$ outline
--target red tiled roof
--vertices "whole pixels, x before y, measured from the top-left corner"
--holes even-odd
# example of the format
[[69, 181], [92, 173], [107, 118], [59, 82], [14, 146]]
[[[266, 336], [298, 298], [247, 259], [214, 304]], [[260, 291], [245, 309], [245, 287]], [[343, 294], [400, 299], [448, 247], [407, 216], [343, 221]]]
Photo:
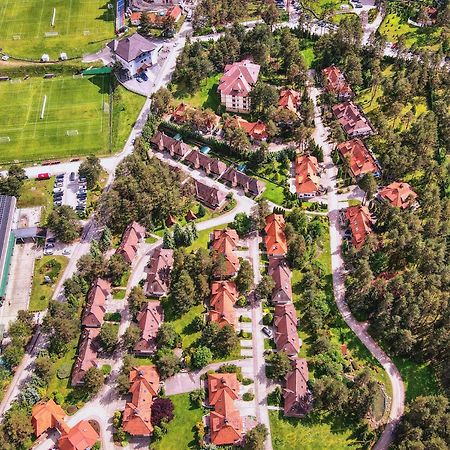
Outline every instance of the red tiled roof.
[[278, 104], [278, 108], [285, 108], [296, 113], [299, 106], [300, 105], [301, 95], [300, 93], [294, 90], [290, 89], [283, 89], [280, 93]]
[[290, 356], [297, 355], [300, 349], [300, 345], [297, 328], [297, 317], [295, 308], [292, 303], [281, 305], [276, 305], [275, 309], [274, 320], [275, 333], [274, 340], [278, 351], [285, 351]]
[[293, 369], [286, 376], [286, 385], [284, 389], [284, 415], [290, 417], [301, 417], [311, 410], [312, 405], [311, 400], [311, 396], [307, 384], [309, 374], [308, 373], [308, 368], [307, 361], [302, 358], [293, 358]]
[[237, 399], [239, 394], [240, 384], [237, 378], [236, 373], [209, 373], [208, 376], [208, 402], [211, 406], [215, 406], [218, 401], [220, 401], [220, 396], [223, 391], [225, 391], [229, 394], [232, 399]]
[[197, 169], [202, 169], [208, 174], [213, 173], [211, 174], [219, 175], [223, 173], [227, 168], [226, 164], [217, 159], [208, 156], [197, 150], [193, 150], [186, 156], [185, 161], [187, 162]]
[[188, 110], [188, 109], [192, 109], [189, 106], [184, 103], [180, 103], [175, 109], [172, 114], [172, 120], [173, 120], [178, 123], [184, 123], [186, 119], [186, 114]]
[[394, 182], [389, 185], [383, 188], [379, 193], [380, 197], [388, 201], [392, 206], [404, 209], [408, 208], [414, 204], [418, 195], [414, 192], [409, 184], [404, 182]]
[[259, 65], [252, 63], [248, 60], [245, 60], [233, 63], [225, 66], [224, 74], [220, 80], [218, 91], [226, 95], [241, 96], [243, 97], [248, 96], [253, 86], [257, 81], [260, 69]]
[[357, 106], [352, 101], [348, 101], [343, 103], [337, 104], [332, 107], [332, 110], [345, 132], [350, 136], [366, 135], [374, 133], [368, 120], [361, 112]]
[[254, 140], [260, 141], [268, 138], [268, 135], [266, 131], [266, 126], [263, 122], [259, 120], [256, 122], [249, 122], [241, 117], [239, 116], [233, 116], [240, 128], [241, 128]]
[[367, 173], [371, 173], [375, 174], [380, 171], [374, 158], [360, 139], [356, 138], [342, 143], [336, 147], [344, 159], [348, 161], [350, 170], [355, 178], [360, 177]]
[[46, 402], [39, 402], [32, 407], [32, 424], [36, 437], [38, 437], [50, 428], [55, 428], [62, 429], [61, 425], [65, 426], [64, 419], [66, 414], [62, 408], [51, 399]]
[[121, 243], [116, 253], [121, 254], [127, 262], [131, 264], [137, 252], [138, 246], [139, 241], [145, 237], [145, 228], [136, 222], [131, 222], [133, 223], [129, 224], [123, 235]]
[[158, 330], [164, 319], [164, 313], [159, 301], [153, 300], [145, 303], [137, 316], [138, 325], [141, 330], [141, 338], [135, 346], [134, 349], [136, 353], [153, 353], [156, 349], [156, 345], [155, 341]]
[[237, 290], [234, 282], [224, 281], [219, 282], [213, 282], [211, 286], [211, 296], [210, 303], [209, 320], [217, 323], [221, 327], [228, 325], [235, 327], [237, 323], [234, 306], [237, 300]]
[[236, 231], [232, 229], [227, 229], [223, 230], [214, 230], [212, 238], [212, 248], [216, 253], [218, 255], [223, 255], [225, 259], [225, 272], [221, 275], [228, 276], [233, 276], [239, 269], [239, 260], [235, 252], [239, 238]]
[[267, 254], [273, 256], [284, 256], [287, 252], [287, 244], [286, 237], [284, 232], [285, 226], [285, 221], [283, 215], [277, 214], [272, 214], [266, 217], [266, 225], [264, 230], [266, 234], [265, 239], [265, 245], [267, 250]]
[[175, 139], [159, 131], [151, 138], [150, 142], [153, 147], [154, 148], [159, 151], [165, 151], [169, 152], [171, 156], [184, 157], [191, 149], [188, 145], [181, 141]]
[[75, 425], [68, 433], [64, 434], [59, 438], [58, 443], [58, 448], [61, 450], [85, 450], [92, 447], [99, 439], [100, 436], [98, 434], [92, 426], [87, 420], [82, 420]]
[[271, 298], [273, 304], [279, 304], [286, 303], [292, 301], [291, 271], [285, 259], [283, 258], [277, 258], [269, 257], [269, 264], [268, 273], [272, 278], [275, 284], [272, 293], [272, 300]]
[[173, 267], [173, 249], [168, 249], [159, 248], [154, 251], [150, 261], [147, 278], [145, 286], [145, 291], [147, 295], [154, 296], [162, 296], [167, 295], [170, 284], [170, 274]]
[[100, 278], [98, 278], [92, 288], [90, 289], [87, 300], [87, 304], [83, 316], [82, 325], [88, 327], [101, 327], [104, 321], [105, 307], [105, 302], [111, 291], [111, 286], [109, 282]]
[[78, 354], [72, 373], [72, 385], [79, 385], [83, 383], [84, 376], [89, 369], [89, 368], [97, 366], [97, 355], [98, 351], [96, 339], [100, 333], [100, 328], [85, 328], [82, 333], [78, 350]]
[[368, 235], [371, 233], [373, 221], [370, 214], [369, 209], [365, 206], [357, 205], [348, 207], [345, 213], [345, 217], [349, 222], [349, 226], [351, 230], [352, 234], [352, 243], [356, 249], [360, 249], [363, 245]]
[[325, 89], [329, 92], [334, 93], [340, 97], [350, 97], [354, 95], [349, 84], [347, 82], [343, 74], [339, 68], [333, 65], [322, 70], [322, 73], [325, 79]]
[[314, 156], [307, 155], [297, 156], [296, 161], [295, 173], [296, 175], [296, 190], [297, 194], [308, 194], [312, 195], [316, 193], [320, 190], [320, 185], [319, 168], [317, 160]]

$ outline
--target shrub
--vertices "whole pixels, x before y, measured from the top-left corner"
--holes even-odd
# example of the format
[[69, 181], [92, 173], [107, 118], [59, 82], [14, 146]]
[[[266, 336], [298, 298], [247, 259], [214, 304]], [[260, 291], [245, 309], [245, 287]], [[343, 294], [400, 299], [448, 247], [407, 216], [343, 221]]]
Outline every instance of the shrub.
[[239, 307], [244, 307], [248, 306], [248, 301], [246, 297], [244, 296], [240, 296], [237, 301], [238, 308]]
[[104, 376], [106, 376], [110, 374], [112, 370], [111, 366], [106, 364], [102, 366], [102, 372]]
[[172, 401], [168, 398], [164, 398], [158, 397], [153, 403], [151, 407], [151, 421], [153, 426], [160, 426], [161, 422], [164, 420], [168, 422], [172, 420], [174, 416], [173, 417], [173, 413], [174, 407]]
[[251, 323], [250, 322], [252, 321], [250, 317], [245, 316], [241, 315], [239, 318], [239, 322]]
[[201, 407], [206, 395], [206, 394], [204, 389], [198, 389], [191, 392], [190, 391], [189, 397], [191, 404], [196, 407]]
[[253, 392], [249, 391], [250, 392], [245, 392], [242, 397], [243, 400], [246, 401], [251, 401], [253, 400], [255, 396]]
[[273, 322], [273, 314], [270, 312], [269, 312], [263, 316], [263, 324], [267, 326], [271, 326]]
[[57, 371], [57, 377], [60, 379], [65, 379], [69, 377], [71, 372], [71, 365], [69, 364], [63, 364]]
[[242, 380], [242, 384], [245, 385], [249, 385], [255, 382], [254, 381], [254, 380], [250, 378], [245, 378]]
[[277, 386], [274, 391], [268, 394], [267, 401], [268, 399], [268, 404], [272, 406], [281, 406], [282, 404], [282, 390], [280, 386]]
[[241, 383], [243, 379], [242, 371], [242, 368], [234, 364], [224, 364], [216, 371], [219, 373], [236, 373], [237, 378]]
[[104, 316], [104, 320], [107, 321], [111, 322], [115, 322], [119, 323], [121, 320], [121, 314], [118, 312], [114, 312], [112, 313], [106, 313]]

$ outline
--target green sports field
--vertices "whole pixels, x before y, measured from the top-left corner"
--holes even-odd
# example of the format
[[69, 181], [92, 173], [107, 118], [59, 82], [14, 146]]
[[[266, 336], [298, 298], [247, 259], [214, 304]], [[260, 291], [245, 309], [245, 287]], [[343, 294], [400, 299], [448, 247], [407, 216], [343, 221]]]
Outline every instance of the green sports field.
[[[114, 36], [114, 9], [108, 9], [108, 3], [115, 5], [115, 0], [0, 0], [0, 45], [4, 52], [17, 57], [38, 59], [46, 52], [52, 60], [58, 59], [60, 52], [66, 52], [69, 57], [77, 57], [89, 52], [95, 52]], [[52, 28], [52, 20], [54, 7], [56, 11], [54, 25]]]
[[[98, 75], [85, 78], [59, 77], [47, 80], [39, 78], [0, 83], [0, 102], [2, 109], [0, 116], [0, 162], [10, 162], [16, 160], [30, 160], [48, 159], [87, 154], [96, 152], [107, 153], [109, 149], [109, 76]], [[43, 119], [40, 118], [45, 95], [47, 99]]]

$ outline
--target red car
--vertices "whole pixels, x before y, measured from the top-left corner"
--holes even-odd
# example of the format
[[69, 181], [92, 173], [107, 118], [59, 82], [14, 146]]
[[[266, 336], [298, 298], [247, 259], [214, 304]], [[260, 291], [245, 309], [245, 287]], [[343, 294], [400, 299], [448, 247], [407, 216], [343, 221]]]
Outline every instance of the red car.
[[39, 175], [38, 173], [37, 179], [40, 180], [48, 180], [50, 177], [49, 173], [40, 173]]

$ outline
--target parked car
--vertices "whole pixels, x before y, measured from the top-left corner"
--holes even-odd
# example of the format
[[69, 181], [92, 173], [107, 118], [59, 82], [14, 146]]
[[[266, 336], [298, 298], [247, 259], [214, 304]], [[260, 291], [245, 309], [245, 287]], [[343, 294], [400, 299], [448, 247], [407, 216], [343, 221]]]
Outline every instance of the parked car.
[[71, 172], [69, 178], [70, 181], [75, 181], [75, 172]]
[[83, 183], [85, 183], [87, 181], [86, 178], [87, 177], [79, 177], [79, 181]]
[[54, 206], [62, 206], [62, 200], [61, 200], [57, 199], [59, 200], [54, 200]]
[[45, 254], [43, 255], [53, 255], [54, 253], [54, 249], [50, 248], [46, 248], [43, 253]]
[[262, 328], [262, 332], [268, 336], [269, 338], [273, 338], [273, 333], [271, 329], [266, 326], [265, 326]]
[[136, 78], [139, 83], [142, 83], [143, 81], [141, 77], [138, 77]]
[[51, 238], [47, 238], [47, 243], [54, 243], [56, 242], [56, 238], [54, 237], [49, 237]]
[[55, 246], [55, 244], [54, 243], [50, 243], [48, 241], [45, 247], [46, 248], [54, 248]]

